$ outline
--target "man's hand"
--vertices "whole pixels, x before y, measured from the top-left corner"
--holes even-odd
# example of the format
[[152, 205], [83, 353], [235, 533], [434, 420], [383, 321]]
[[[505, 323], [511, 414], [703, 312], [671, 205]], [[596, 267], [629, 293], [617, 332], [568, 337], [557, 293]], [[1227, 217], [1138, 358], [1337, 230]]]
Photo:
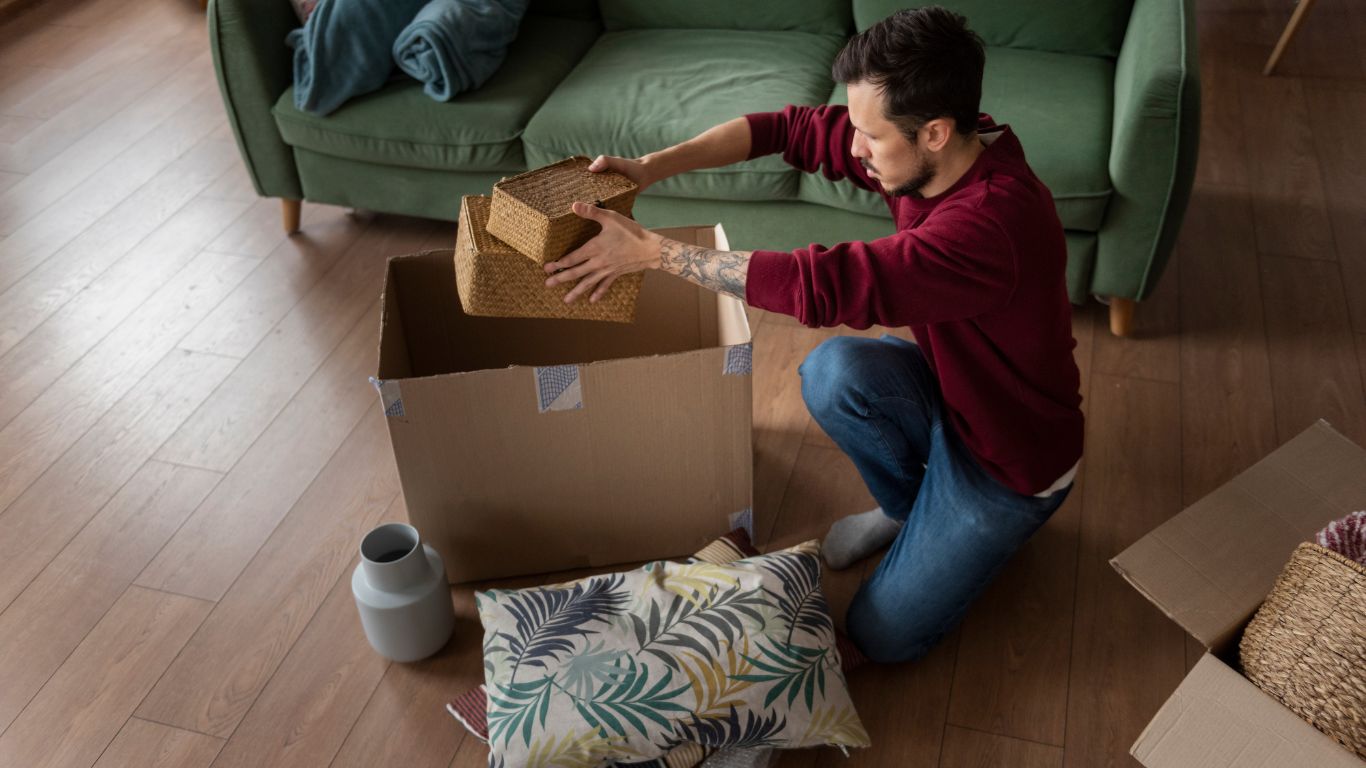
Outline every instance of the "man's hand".
[[648, 163], [643, 159], [630, 159], [612, 156], [600, 155], [589, 164], [589, 171], [596, 172], [613, 171], [624, 175], [637, 185], [639, 191], [643, 192], [650, 184], [657, 180], [652, 176]]
[[575, 202], [571, 208], [576, 215], [596, 222], [602, 226], [601, 232], [582, 246], [554, 262], [547, 263], [544, 268], [550, 276], [546, 282], [547, 287], [574, 281], [579, 282], [563, 299], [570, 304], [591, 291], [590, 302], [595, 302], [604, 297], [617, 276], [660, 266], [662, 237], [650, 232], [631, 219], [609, 210], [598, 208], [582, 202]]

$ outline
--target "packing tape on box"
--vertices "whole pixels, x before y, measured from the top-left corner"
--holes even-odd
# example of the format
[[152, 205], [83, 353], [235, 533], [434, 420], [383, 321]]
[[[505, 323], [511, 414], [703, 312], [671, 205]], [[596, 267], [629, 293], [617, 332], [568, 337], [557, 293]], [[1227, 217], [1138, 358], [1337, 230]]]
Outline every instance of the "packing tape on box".
[[755, 537], [752, 508], [745, 508], [737, 512], [731, 514], [728, 519], [728, 525], [730, 530], [741, 528], [745, 529], [750, 538], [751, 542], [757, 541]]
[[746, 343], [727, 347], [723, 371], [723, 375], [750, 375], [752, 371], [752, 343]]
[[559, 365], [561, 366], [534, 367], [534, 374], [537, 398], [538, 412], [543, 413], [550, 411], [577, 410], [583, 408], [583, 397], [578, 365]]
[[372, 376], [369, 380], [379, 394], [386, 417], [403, 417], [405, 414], [399, 382], [395, 380], [382, 380]]

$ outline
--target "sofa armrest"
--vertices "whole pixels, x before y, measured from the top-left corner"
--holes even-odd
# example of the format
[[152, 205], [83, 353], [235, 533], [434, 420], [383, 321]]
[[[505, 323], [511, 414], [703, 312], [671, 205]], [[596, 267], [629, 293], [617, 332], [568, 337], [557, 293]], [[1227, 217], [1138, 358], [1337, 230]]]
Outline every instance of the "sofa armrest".
[[220, 90], [242, 157], [257, 192], [262, 196], [302, 199], [303, 195], [292, 150], [281, 138], [271, 112], [274, 103], [292, 83], [292, 51], [285, 43], [286, 34], [300, 24], [288, 0], [211, 0], [207, 8], [209, 41]]
[[1174, 246], [1194, 180], [1200, 130], [1200, 84], [1193, 0], [1136, 0], [1116, 65], [1113, 125], [1109, 170], [1114, 190], [1099, 235], [1098, 259], [1092, 277], [1092, 293], [1140, 300], [1150, 294]]

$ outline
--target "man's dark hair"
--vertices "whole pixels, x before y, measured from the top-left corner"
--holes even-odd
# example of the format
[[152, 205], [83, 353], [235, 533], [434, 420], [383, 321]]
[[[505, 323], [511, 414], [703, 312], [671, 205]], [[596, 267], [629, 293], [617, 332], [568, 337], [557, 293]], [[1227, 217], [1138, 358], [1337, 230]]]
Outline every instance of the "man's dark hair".
[[977, 128], [985, 54], [983, 40], [969, 28], [963, 16], [938, 6], [898, 11], [850, 39], [837, 56], [832, 67], [832, 78], [842, 83], [864, 82], [879, 87], [886, 97], [884, 113], [910, 140], [927, 121], [943, 117], [953, 118], [958, 134], [971, 135]]

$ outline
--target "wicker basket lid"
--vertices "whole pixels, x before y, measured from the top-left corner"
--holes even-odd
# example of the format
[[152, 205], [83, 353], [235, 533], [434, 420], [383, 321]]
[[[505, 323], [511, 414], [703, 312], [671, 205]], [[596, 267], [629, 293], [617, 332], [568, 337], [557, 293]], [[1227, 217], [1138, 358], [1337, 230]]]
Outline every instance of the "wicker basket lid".
[[612, 171], [596, 172], [589, 171], [590, 159], [582, 156], [574, 156], [553, 164], [505, 179], [495, 184], [496, 189], [550, 218], [572, 214], [571, 204], [576, 201], [604, 201], [635, 192], [638, 186], [624, 175]]

